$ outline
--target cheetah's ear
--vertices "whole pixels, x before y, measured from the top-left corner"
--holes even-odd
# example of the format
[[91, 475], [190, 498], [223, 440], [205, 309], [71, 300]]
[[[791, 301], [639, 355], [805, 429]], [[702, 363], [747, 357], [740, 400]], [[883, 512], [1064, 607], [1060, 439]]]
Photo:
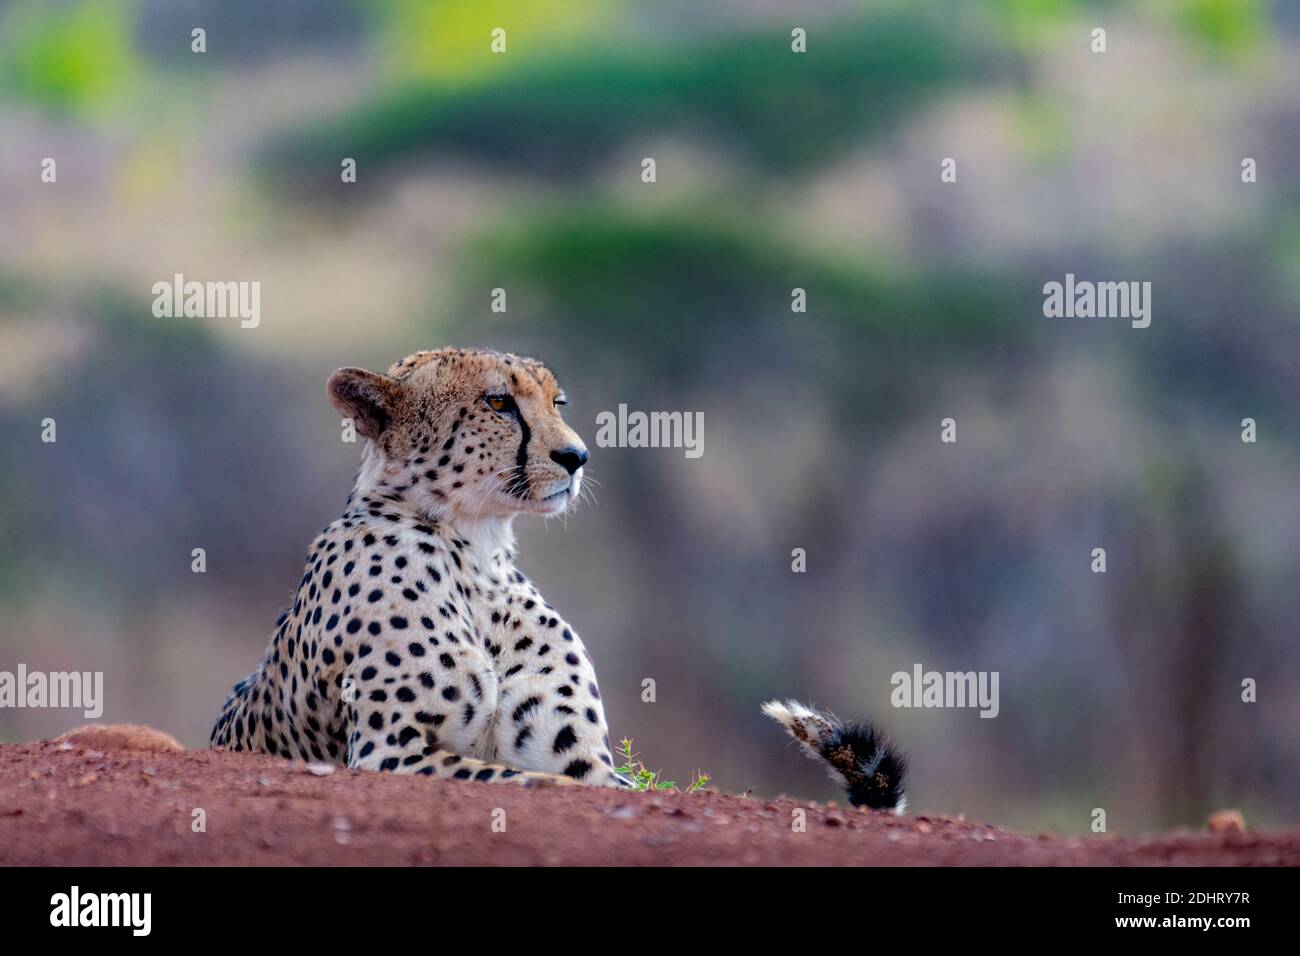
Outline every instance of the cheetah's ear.
[[355, 367], [337, 369], [330, 377], [327, 387], [329, 398], [337, 410], [354, 421], [358, 432], [369, 438], [377, 438], [389, 422], [396, 408], [400, 384], [392, 378]]

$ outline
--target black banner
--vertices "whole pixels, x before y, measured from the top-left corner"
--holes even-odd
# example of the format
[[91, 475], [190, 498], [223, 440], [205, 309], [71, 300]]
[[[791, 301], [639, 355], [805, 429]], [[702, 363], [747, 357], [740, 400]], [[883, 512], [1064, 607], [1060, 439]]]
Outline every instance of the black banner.
[[[36, 933], [125, 942], [148, 939], [182, 942], [232, 933], [259, 941], [360, 941], [375, 945], [394, 934], [475, 931], [559, 940], [585, 940], [591, 944], [715, 945], [766, 933], [776, 920], [807, 938], [856, 947], [887, 940], [924, 942], [967, 934], [972, 941], [1040, 939], [1045, 930], [1056, 940], [1097, 937], [1185, 940], [1195, 935], [1226, 942], [1261, 929], [1277, 932], [1292, 923], [1297, 873], [1284, 869], [870, 869], [164, 869], [49, 868], [1, 870], [3, 926], [12, 939]], [[759, 946], [775, 942], [770, 938], [753, 938]]]

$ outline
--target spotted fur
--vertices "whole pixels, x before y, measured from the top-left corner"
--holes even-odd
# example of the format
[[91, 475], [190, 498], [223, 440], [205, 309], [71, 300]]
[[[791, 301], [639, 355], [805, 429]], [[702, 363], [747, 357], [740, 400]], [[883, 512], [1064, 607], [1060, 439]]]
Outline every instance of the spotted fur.
[[587, 449], [561, 417], [562, 392], [553, 374], [536, 360], [489, 351], [444, 349], [408, 355], [382, 375], [354, 368], [339, 369], [328, 380], [329, 399], [365, 439], [360, 469], [345, 512], [313, 541], [293, 605], [280, 616], [261, 663], [229, 695], [211, 734], [211, 746], [344, 764], [350, 767], [491, 782], [528, 783], [535, 781], [627, 786], [614, 769], [603, 707], [591, 658], [578, 636], [516, 566], [512, 522], [519, 513], [562, 514], [581, 488]]

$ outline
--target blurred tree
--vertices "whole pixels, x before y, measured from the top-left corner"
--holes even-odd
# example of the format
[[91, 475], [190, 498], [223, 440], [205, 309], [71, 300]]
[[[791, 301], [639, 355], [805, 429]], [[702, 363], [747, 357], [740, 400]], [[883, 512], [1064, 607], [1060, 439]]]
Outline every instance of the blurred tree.
[[925, 100], [994, 76], [1003, 63], [996, 45], [958, 34], [958, 25], [927, 11], [881, 15], [861, 24], [847, 24], [818, 38], [816, 56], [791, 54], [786, 34], [732, 36], [706, 45], [685, 40], [661, 47], [574, 47], [467, 87], [434, 82], [402, 84], [325, 126], [289, 132], [267, 149], [268, 169], [280, 180], [321, 184], [332, 169], [320, 164], [321, 156], [360, 155], [372, 169], [382, 170], [413, 154], [457, 154], [520, 174], [573, 179], [588, 175], [624, 143], [666, 130], [687, 130], [712, 137], [718, 144], [772, 173], [824, 166], [850, 147], [890, 130]]

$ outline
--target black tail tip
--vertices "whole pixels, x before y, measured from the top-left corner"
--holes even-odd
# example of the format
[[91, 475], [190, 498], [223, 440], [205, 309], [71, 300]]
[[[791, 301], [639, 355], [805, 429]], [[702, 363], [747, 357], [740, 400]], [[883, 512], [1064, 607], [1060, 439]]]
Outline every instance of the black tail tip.
[[907, 758], [884, 734], [869, 723], [847, 723], [841, 727], [838, 740], [831, 744], [831, 752], [848, 750], [849, 757], [832, 761], [830, 754], [824, 756], [843, 778], [850, 802], [855, 806], [864, 806], [874, 809], [887, 809], [902, 813], [906, 811], [906, 797], [904, 784], [907, 768]]
[[781, 723], [802, 747], [807, 755], [821, 762], [835, 780], [845, 787], [850, 803], [856, 806], [887, 810], [900, 814], [906, 812], [907, 800], [904, 785], [907, 767], [906, 756], [881, 732], [866, 722], [843, 722], [833, 714], [791, 700], [767, 702], [762, 709], [765, 714]]

